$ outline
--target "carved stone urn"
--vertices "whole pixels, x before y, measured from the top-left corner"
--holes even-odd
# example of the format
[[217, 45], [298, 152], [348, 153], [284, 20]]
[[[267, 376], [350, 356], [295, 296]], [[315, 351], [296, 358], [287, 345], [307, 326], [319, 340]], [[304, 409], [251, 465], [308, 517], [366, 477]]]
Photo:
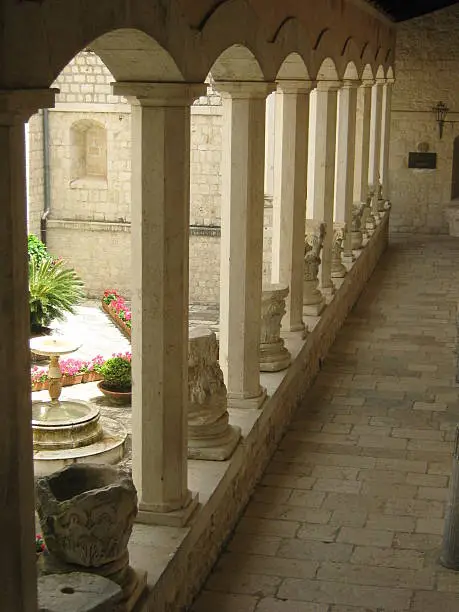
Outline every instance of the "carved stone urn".
[[291, 362], [291, 355], [284, 345], [284, 340], [280, 337], [282, 316], [286, 313], [285, 306], [285, 300], [289, 293], [289, 289], [287, 285], [273, 284], [264, 284], [262, 294], [261, 332], [260, 341], [260, 370], [271, 372], [283, 370], [289, 366]]
[[303, 297], [303, 311], [305, 315], [318, 316], [325, 307], [325, 300], [319, 288], [319, 281], [318, 274], [321, 261], [320, 255], [325, 237], [326, 227], [324, 223], [317, 223], [309, 219], [306, 224], [306, 232], [304, 258]]
[[125, 601], [132, 602], [133, 595], [137, 599], [144, 587], [139, 588], [139, 577], [129, 565], [128, 543], [137, 511], [137, 493], [129, 473], [124, 469], [106, 465], [74, 464], [62, 470], [38, 479], [36, 483], [37, 510], [49, 555], [45, 559], [45, 573], [66, 573], [80, 571], [98, 574], [112, 580], [122, 587]]
[[188, 457], [192, 459], [217, 460], [225, 460], [230, 457], [237, 445], [241, 436], [241, 428], [229, 425], [229, 416], [227, 408], [227, 390], [225, 385], [222, 371], [218, 362], [218, 345], [215, 333], [204, 327], [195, 327], [189, 331], [188, 365]]

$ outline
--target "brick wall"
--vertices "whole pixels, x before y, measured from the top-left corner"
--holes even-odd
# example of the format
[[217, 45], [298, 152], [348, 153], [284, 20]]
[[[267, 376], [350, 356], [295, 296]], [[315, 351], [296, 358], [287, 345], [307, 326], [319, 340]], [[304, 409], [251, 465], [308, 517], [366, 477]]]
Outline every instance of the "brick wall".
[[[446, 119], [459, 122], [459, 46], [457, 42], [459, 31], [459, 4], [428, 15], [399, 24], [397, 33], [396, 74], [393, 96], [391, 126], [390, 170], [390, 193], [393, 206], [391, 217], [391, 231], [430, 233], [443, 233], [448, 231], [444, 212], [451, 199], [453, 140], [459, 133], [459, 123], [445, 125], [444, 137], [440, 140], [437, 125], [431, 108], [441, 100], [453, 110]], [[437, 170], [416, 170], [408, 168], [408, 152], [416, 152], [420, 143], [428, 143], [429, 151], [437, 153]]]

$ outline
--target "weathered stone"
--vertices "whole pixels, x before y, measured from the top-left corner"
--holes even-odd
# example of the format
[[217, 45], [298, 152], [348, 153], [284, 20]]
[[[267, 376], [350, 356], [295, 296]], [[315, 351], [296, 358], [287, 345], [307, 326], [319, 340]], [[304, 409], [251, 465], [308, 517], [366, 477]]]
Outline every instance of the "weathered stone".
[[278, 371], [286, 368], [290, 365], [291, 357], [289, 352], [284, 345], [284, 341], [280, 335], [282, 318], [285, 313], [285, 300], [289, 291], [289, 287], [279, 284], [267, 284], [263, 286], [262, 299], [261, 326], [260, 349], [260, 371]]
[[325, 302], [322, 293], [318, 288], [319, 282], [318, 274], [321, 261], [320, 255], [326, 231], [326, 227], [324, 223], [316, 223], [312, 221], [308, 221], [306, 225], [305, 254], [304, 259], [303, 312], [308, 315], [319, 315], [325, 307]]
[[66, 574], [52, 574], [43, 576], [38, 579], [38, 598], [39, 612], [112, 612], [121, 611], [120, 603], [122, 599], [122, 589], [114, 582], [101, 576], [85, 573], [74, 572]]
[[189, 336], [188, 359], [188, 457], [195, 459], [218, 460], [226, 460], [233, 452], [237, 445], [241, 435], [240, 428], [229, 425], [229, 417], [227, 407], [227, 393], [223, 378], [223, 374], [218, 362], [218, 345], [215, 333], [205, 327], [198, 327], [190, 330]]
[[344, 237], [346, 232], [346, 228], [344, 224], [335, 224], [333, 232], [332, 253], [331, 270], [331, 278], [344, 278], [347, 273], [347, 271], [342, 261], [343, 245]]

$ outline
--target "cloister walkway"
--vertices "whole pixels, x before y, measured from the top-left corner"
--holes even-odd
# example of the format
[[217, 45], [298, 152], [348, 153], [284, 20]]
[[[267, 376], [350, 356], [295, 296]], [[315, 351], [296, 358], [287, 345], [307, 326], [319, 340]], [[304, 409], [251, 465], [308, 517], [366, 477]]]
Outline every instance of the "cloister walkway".
[[440, 566], [438, 560], [451, 468], [451, 450], [455, 424], [459, 419], [459, 385], [455, 384], [456, 304], [459, 298], [459, 241], [443, 236], [392, 240], [374, 275], [343, 328], [308, 398], [298, 411], [237, 526], [235, 532], [193, 608], [193, 612], [360, 612], [381, 611], [450, 612], [459, 610], [459, 575]]

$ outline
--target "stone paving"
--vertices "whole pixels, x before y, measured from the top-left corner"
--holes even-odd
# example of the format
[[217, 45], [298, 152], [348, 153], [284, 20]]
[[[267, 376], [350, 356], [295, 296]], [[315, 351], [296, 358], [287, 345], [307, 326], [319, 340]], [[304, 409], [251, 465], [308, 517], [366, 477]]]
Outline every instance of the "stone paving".
[[438, 565], [451, 465], [451, 453], [455, 424], [459, 419], [459, 387], [455, 384], [456, 304], [459, 297], [459, 240], [443, 237], [398, 239], [390, 247], [338, 337], [310, 394], [298, 411], [237, 526], [232, 537], [191, 611], [198, 612], [379, 612], [385, 611], [450, 612], [459, 610], [459, 575]]

